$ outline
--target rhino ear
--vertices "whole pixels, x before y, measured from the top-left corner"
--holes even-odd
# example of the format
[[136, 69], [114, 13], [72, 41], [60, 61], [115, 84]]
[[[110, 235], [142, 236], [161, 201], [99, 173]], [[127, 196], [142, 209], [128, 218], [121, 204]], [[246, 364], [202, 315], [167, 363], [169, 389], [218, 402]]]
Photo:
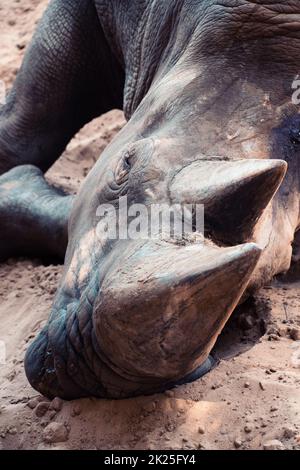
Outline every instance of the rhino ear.
[[250, 239], [257, 221], [278, 189], [285, 175], [287, 168], [287, 162], [280, 160], [243, 160], [230, 162], [226, 161], [202, 161], [198, 160], [181, 170], [174, 178], [171, 184], [170, 191], [172, 202], [183, 203], [196, 203], [204, 205], [205, 219], [205, 227], [219, 240], [225, 243], [232, 244], [244, 243]]
[[179, 246], [168, 243], [151, 243], [138, 251], [132, 257], [129, 253], [122, 261], [121, 275], [117, 272], [110, 274], [108, 283], [104, 282], [94, 314], [93, 319], [97, 338], [105, 357], [110, 357], [118, 374], [131, 378], [138, 377], [139, 383], [157, 381], [166, 383], [170, 380], [180, 379], [198, 367], [205, 361], [224, 325], [242, 296], [260, 256], [261, 250], [253, 243], [227, 248], [220, 248], [204, 242], [186, 246]]

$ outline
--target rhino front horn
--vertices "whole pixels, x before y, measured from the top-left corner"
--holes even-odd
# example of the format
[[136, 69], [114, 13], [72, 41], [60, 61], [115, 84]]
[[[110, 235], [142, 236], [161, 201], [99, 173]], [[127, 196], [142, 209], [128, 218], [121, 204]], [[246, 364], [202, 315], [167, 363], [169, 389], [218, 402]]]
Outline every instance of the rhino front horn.
[[94, 308], [93, 319], [97, 341], [104, 357], [110, 358], [109, 365], [117, 374], [132, 383], [137, 383], [151, 391], [155, 390], [162, 385], [182, 378], [200, 366], [207, 358], [217, 338], [245, 290], [250, 277], [260, 256], [260, 249], [252, 243], [229, 248], [220, 248], [206, 242], [182, 246], [162, 241], [156, 243], [150, 242], [133, 250], [124, 250], [124, 257], [121, 271], [110, 272], [109, 281], [103, 283], [98, 300]]
[[205, 213], [205, 229], [211, 233], [215, 239], [227, 244], [232, 244], [244, 243], [251, 238], [255, 225], [270, 201], [278, 189], [285, 175], [287, 168], [287, 162], [280, 160], [255, 160], [227, 161], [209, 161], [197, 160], [184, 168], [175, 176], [170, 187], [170, 191], [172, 202], [193, 204], [194, 203], [203, 204]]

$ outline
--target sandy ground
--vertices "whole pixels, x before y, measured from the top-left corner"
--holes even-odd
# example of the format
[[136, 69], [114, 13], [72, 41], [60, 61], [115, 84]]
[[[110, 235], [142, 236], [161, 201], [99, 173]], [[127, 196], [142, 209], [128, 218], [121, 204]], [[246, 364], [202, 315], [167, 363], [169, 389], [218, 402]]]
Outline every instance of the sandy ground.
[[[4, 342], [6, 346], [6, 363], [0, 365], [0, 449], [261, 449], [265, 448], [300, 449], [300, 272], [295, 269], [288, 277], [276, 280], [235, 312], [218, 343], [216, 353], [220, 358], [220, 365], [203, 379], [160, 395], [120, 401], [90, 399], [68, 402], [56, 399], [51, 403], [41, 397], [29, 386], [24, 375], [23, 358], [27, 345], [46, 321], [62, 268], [58, 266], [44, 266], [40, 260], [12, 260], [0, 266], [0, 342], [0, 363]], [[65, 153], [48, 174], [50, 180], [72, 191], [76, 191], [80, 183], [103, 149], [124, 123], [122, 113], [114, 111], [96, 120], [81, 131], [70, 144]], [[34, 27], [48, 1], [42, 0], [0, 0], [0, 79], [10, 86], [19, 66]]]

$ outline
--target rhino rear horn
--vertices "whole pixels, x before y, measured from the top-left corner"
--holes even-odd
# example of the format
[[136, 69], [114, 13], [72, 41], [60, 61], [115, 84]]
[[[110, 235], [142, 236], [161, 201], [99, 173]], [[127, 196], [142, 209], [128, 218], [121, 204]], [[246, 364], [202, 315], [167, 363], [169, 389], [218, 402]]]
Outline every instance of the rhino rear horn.
[[216, 239], [229, 244], [243, 243], [250, 240], [256, 223], [277, 191], [286, 173], [287, 163], [281, 160], [257, 160], [223, 161], [202, 161], [198, 160], [180, 171], [173, 179], [170, 189], [172, 202], [190, 204], [203, 204], [205, 213], [205, 228], [214, 235]]

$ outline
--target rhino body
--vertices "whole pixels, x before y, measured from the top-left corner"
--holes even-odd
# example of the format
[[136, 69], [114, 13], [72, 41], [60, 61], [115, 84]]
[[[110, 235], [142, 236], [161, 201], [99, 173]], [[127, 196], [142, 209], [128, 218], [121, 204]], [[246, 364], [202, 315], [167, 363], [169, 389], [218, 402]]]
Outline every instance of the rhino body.
[[[291, 96], [300, 61], [300, 6], [298, 1], [249, 0], [122, 0], [52, 0], [38, 27], [6, 104], [0, 111], [0, 257], [20, 254], [65, 256], [64, 272], [47, 325], [28, 349], [25, 360], [26, 373], [32, 386], [48, 397], [60, 396], [69, 399], [86, 396], [117, 398], [155, 392], [200, 375], [212, 365], [209, 354], [225, 324], [238, 303], [277, 274], [289, 270], [294, 236], [299, 224], [300, 117]], [[205, 216], [204, 239], [195, 231], [178, 242], [160, 232], [157, 237], [142, 239], [99, 238], [97, 211], [100, 204], [111, 204], [118, 212], [120, 198], [126, 196], [129, 205], [139, 203], [148, 208], [155, 204], [204, 204]], [[73, 135], [88, 121], [114, 108], [123, 109], [128, 123], [104, 152], [86, 179], [75, 199], [50, 186], [43, 175], [60, 155]]]

